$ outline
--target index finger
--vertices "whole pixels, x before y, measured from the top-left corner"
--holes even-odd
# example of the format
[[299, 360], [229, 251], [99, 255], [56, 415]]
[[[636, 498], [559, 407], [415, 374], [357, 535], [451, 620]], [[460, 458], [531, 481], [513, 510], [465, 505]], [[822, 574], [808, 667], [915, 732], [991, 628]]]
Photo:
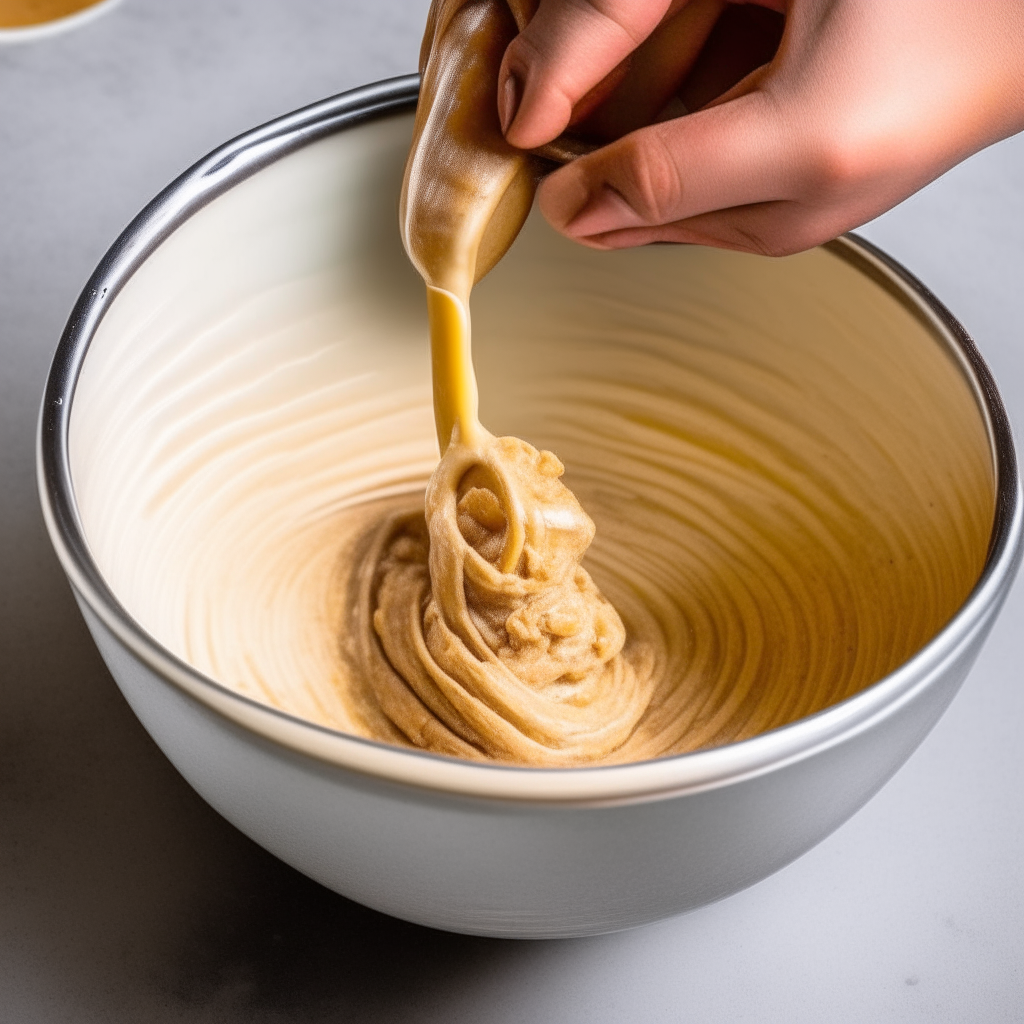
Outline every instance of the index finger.
[[576, 105], [630, 55], [651, 34], [671, 7], [671, 0], [541, 0], [536, 15], [507, 48], [499, 74], [498, 97], [499, 111], [508, 141], [521, 149], [537, 148], [559, 136], [569, 124]]

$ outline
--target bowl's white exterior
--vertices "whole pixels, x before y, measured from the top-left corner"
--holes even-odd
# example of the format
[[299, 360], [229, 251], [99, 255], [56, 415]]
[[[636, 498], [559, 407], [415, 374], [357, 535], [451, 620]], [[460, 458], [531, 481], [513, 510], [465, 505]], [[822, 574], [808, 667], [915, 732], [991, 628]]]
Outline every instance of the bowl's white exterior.
[[256, 130], [210, 156], [154, 201], [111, 250], [76, 308], [51, 371], [41, 417], [39, 456], [41, 496], [49, 532], [102, 656], [141, 722], [191, 785], [230, 822], [288, 863], [340, 893], [390, 914], [436, 927], [485, 935], [530, 937], [583, 935], [629, 927], [695, 908], [738, 891], [796, 858], [844, 821], [893, 774], [937, 721], [966, 675], [1008, 591], [1021, 555], [1021, 501], [1008, 426], [987, 372], [960, 327], [910, 277], [861, 242], [843, 242], [889, 282], [915, 298], [951, 334], [985, 401], [999, 473], [999, 509], [991, 558], [982, 579], [961, 612], [933, 642], [891, 676], [849, 701], [781, 730], [727, 747], [643, 764], [584, 770], [540, 771], [479, 766], [392, 748], [317, 728], [235, 695], [184, 666], [138, 628], [106, 587], [89, 555], [76, 514], [67, 460], [68, 414], [88, 340], [117, 289], [171, 231], [209, 200], [286, 153], [352, 123], [409, 106], [415, 95], [415, 80], [398, 80], [340, 97]]
[[718, 787], [627, 803], [569, 804], [500, 800], [440, 793], [359, 773], [275, 744], [233, 722], [155, 673], [116, 638], [80, 598], [83, 614], [107, 664], [140, 721], [183, 776], [212, 807], [267, 850], [333, 890], [394, 916], [452, 931], [507, 937], [579, 936], [627, 928], [706, 905], [758, 881], [808, 850], [856, 811], [898, 769], [943, 713], [976, 657], [997, 609], [962, 643], [952, 657], [879, 721], [805, 758], [772, 771]]

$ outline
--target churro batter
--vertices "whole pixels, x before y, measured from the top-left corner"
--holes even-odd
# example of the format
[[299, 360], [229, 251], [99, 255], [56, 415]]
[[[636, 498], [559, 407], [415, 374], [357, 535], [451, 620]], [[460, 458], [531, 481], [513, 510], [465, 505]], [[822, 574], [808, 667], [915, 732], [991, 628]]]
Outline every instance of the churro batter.
[[424, 78], [402, 196], [401, 219], [405, 248], [427, 284], [435, 419], [442, 458], [425, 493], [425, 514], [389, 516], [358, 564], [360, 617], [351, 625], [358, 645], [358, 670], [367, 677], [381, 711], [409, 742], [438, 752], [534, 765], [580, 765], [611, 756], [632, 734], [651, 699], [653, 656], [644, 644], [623, 653], [626, 636], [622, 621], [580, 563], [596, 532], [592, 521], [560, 478], [565, 469], [555, 455], [513, 437], [494, 438], [480, 423], [470, 340], [469, 296], [473, 285], [508, 248], [526, 219], [532, 200], [538, 159], [510, 148], [501, 136], [495, 105], [497, 67], [516, 26], [505, 0], [478, 3], [444, 0], [432, 8], [424, 50]]

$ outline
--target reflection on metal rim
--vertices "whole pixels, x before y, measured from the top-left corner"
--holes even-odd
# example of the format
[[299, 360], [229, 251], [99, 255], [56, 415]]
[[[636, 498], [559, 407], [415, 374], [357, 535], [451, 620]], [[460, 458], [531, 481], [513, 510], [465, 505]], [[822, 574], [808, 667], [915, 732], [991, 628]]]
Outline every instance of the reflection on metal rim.
[[41, 407], [37, 456], [41, 503], [49, 532], [64, 569], [80, 597], [111, 632], [146, 665], [190, 695], [244, 727], [304, 754], [353, 770], [446, 793], [509, 800], [589, 804], [643, 801], [722, 786], [804, 759], [867, 728], [912, 698], [974, 635], [1006, 593], [1021, 557], [1022, 511], [1017, 466], [1008, 418], [989, 370], [965, 330], [931, 292], [899, 264], [867, 242], [849, 234], [828, 244], [827, 249], [871, 278], [903, 304], [956, 359], [975, 392], [989, 430], [997, 479], [997, 506], [988, 557], [980, 579], [957, 615], [932, 641], [895, 672], [846, 701], [784, 727], [728, 746], [633, 764], [590, 768], [536, 769], [474, 764], [339, 733], [258, 703], [203, 676], [162, 647], [136, 624], [108, 587], [91, 557], [76, 509], [68, 453], [70, 411], [81, 366], [100, 321], [127, 280], [175, 229], [221, 194], [278, 159], [317, 140], [366, 121], [412, 110], [418, 94], [419, 76], [409, 75], [362, 87], [299, 110], [233, 139], [193, 166], [156, 197], [123, 232], [104, 257], [76, 303], [54, 356]]

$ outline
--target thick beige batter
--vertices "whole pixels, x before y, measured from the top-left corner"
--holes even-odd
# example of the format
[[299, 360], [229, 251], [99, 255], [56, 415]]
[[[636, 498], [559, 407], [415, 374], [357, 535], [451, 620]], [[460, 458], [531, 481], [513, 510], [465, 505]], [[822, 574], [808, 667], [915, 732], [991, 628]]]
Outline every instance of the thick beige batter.
[[381, 711], [409, 742], [441, 753], [544, 766], [586, 764], [612, 755], [631, 735], [651, 700], [653, 655], [644, 644], [623, 652], [626, 628], [580, 563], [594, 537], [594, 523], [559, 478], [565, 469], [554, 455], [513, 437], [495, 438], [479, 422], [470, 340], [469, 295], [473, 285], [508, 248], [526, 219], [532, 200], [538, 159], [509, 148], [500, 134], [495, 103], [497, 66], [516, 25], [504, 0], [476, 3], [442, 0], [432, 8], [424, 49], [423, 85], [401, 203], [402, 241], [427, 284], [435, 417], [442, 458], [426, 490], [424, 519], [417, 513], [387, 519], [354, 569], [360, 581], [359, 616], [351, 625], [358, 647], [357, 671], [365, 675]]
[[[353, 636], [361, 643], [360, 660], [381, 710], [409, 741], [441, 753], [547, 766], [581, 764], [610, 755], [625, 742], [648, 706], [653, 684], [651, 654], [643, 647], [622, 655], [626, 629], [580, 562], [594, 534], [593, 523], [559, 479], [563, 468], [555, 457], [514, 438], [490, 439], [477, 447], [454, 441], [431, 480], [426, 496], [426, 523], [419, 511], [386, 519], [359, 564], [364, 575]], [[501, 508], [518, 505], [524, 512], [521, 532], [510, 530]]]

